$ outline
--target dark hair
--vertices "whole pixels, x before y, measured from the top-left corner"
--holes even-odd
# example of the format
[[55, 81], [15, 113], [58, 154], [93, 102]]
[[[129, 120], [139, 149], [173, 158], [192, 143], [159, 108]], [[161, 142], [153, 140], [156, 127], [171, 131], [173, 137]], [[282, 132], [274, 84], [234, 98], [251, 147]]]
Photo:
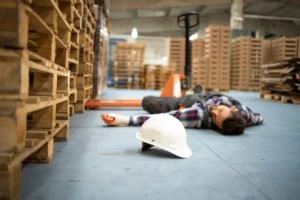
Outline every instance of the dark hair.
[[222, 129], [220, 131], [222, 134], [227, 135], [239, 135], [243, 133], [246, 126], [246, 121], [242, 115], [239, 111], [231, 111], [231, 115], [223, 121], [222, 125]]

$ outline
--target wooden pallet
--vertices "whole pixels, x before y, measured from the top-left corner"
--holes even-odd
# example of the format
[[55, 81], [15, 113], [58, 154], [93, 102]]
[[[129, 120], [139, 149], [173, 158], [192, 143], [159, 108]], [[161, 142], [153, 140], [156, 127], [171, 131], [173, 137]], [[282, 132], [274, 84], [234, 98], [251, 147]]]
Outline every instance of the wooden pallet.
[[264, 54], [268, 56], [265, 56], [264, 58], [264, 62], [266, 63], [270, 63], [288, 59], [295, 58], [297, 57], [298, 45], [298, 38], [296, 37], [290, 38], [284, 37], [280, 37], [282, 38], [278, 38], [271, 41], [271, 44], [267, 43], [265, 43], [264, 50]]
[[169, 65], [171, 65], [174, 72], [175, 73], [182, 73], [184, 72], [185, 54], [185, 39], [181, 37], [173, 37], [168, 39], [168, 49], [169, 55], [168, 53], [169, 61]]
[[283, 103], [290, 103], [299, 104], [300, 102], [300, 96], [298, 95], [292, 95], [279, 93], [275, 92], [265, 91], [261, 91], [260, 94], [260, 98], [263, 99], [268, 100], [281, 101]]
[[81, 89], [80, 90], [85, 88], [87, 86], [91, 86], [92, 84], [92, 75], [90, 74], [84, 74], [86, 75], [77, 76], [76, 79], [76, 86], [77, 90]]
[[300, 58], [300, 37], [298, 37], [298, 49], [297, 53], [298, 51], [297, 58]]
[[69, 126], [68, 121], [64, 120], [59, 120], [51, 131], [43, 130], [28, 130], [26, 134], [27, 136], [26, 143], [26, 147], [21, 150], [22, 151], [7, 153], [0, 153], [0, 190], [2, 191], [0, 197], [2, 199], [19, 199], [19, 193], [21, 177], [21, 169], [23, 161], [30, 162], [50, 162], [53, 158], [54, 153], [54, 149], [53, 138], [65, 138], [69, 133]]
[[[144, 55], [145, 45], [141, 43], [130, 43], [120, 42], [118, 43], [117, 43], [114, 56], [115, 56], [114, 69], [114, 73], [115, 85], [113, 85], [117, 88], [142, 88], [144, 87], [142, 81], [145, 78], [143, 77], [144, 71], [143, 73], [144, 67]], [[133, 75], [135, 79], [135, 82], [131, 81]]]
[[83, 0], [76, 0], [75, 4], [74, 5], [76, 12], [77, 10], [78, 16], [83, 16], [83, 12], [84, 8]]
[[29, 76], [28, 77], [29, 72], [28, 59], [28, 51], [24, 50], [17, 50], [1, 49], [0, 47], [0, 71], [5, 73], [0, 73], [0, 77], [1, 81], [0, 86], [0, 99], [8, 98], [11, 99], [17, 99], [24, 100], [28, 98]]
[[92, 87], [91, 85], [89, 86], [85, 86], [85, 87], [81, 89], [77, 89], [77, 102], [81, 101], [82, 102], [88, 99], [90, 99], [92, 92]]
[[84, 113], [85, 111], [85, 104], [88, 99], [83, 100], [85, 101], [78, 101], [74, 104], [75, 108], [75, 113]]
[[282, 96], [281, 97], [281, 102], [286, 103], [300, 104], [300, 96], [298, 95], [299, 96], [293, 95], [284, 95]]
[[260, 98], [261, 98], [265, 100], [270, 100], [281, 101], [281, 99], [282, 95], [274, 93], [260, 93]]
[[71, 89], [70, 92], [69, 100], [70, 104], [73, 104], [77, 102], [77, 89]]
[[[91, 77], [93, 58], [93, 37], [95, 26], [93, 7], [93, 1], [79, 0], [74, 1], [58, 0], [31, 0], [13, 1], [3, 0], [0, 4], [0, 18], [10, 18], [9, 23], [0, 23], [0, 70], [2, 66], [5, 77], [0, 76], [2, 80], [0, 94], [0, 123], [2, 128], [1, 137], [0, 148], [0, 199], [18, 199], [21, 169], [21, 162], [26, 159], [31, 162], [49, 162], [53, 157], [53, 139], [66, 141], [69, 134], [69, 116], [75, 111], [75, 106], [69, 104], [75, 102], [77, 97], [77, 91], [74, 87], [76, 81], [74, 76], [70, 82], [70, 70], [73, 75], [88, 73]], [[83, 30], [82, 24], [83, 16], [87, 22], [84, 30], [86, 34], [84, 46], [90, 47], [85, 49], [86, 63], [79, 63], [79, 30]], [[84, 81], [91, 85], [91, 79]], [[84, 6], [87, 6], [86, 12], [84, 16]]]
[[262, 39], [255, 39], [247, 36], [243, 36], [233, 40], [233, 53], [232, 57], [231, 80], [231, 88], [243, 91], [258, 90], [259, 87], [261, 58]]

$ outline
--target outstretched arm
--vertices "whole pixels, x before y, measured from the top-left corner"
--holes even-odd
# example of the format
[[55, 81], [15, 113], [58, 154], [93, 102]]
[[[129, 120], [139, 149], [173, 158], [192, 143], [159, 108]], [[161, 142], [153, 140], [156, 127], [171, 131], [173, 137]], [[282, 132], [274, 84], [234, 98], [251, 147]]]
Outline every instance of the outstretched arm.
[[[205, 113], [203, 107], [201, 103], [197, 103], [192, 107], [178, 110], [174, 110], [167, 113], [173, 116], [182, 122], [183, 126], [187, 128], [199, 128], [203, 126], [203, 121], [209, 117], [204, 115], [206, 114]], [[145, 115], [131, 116], [129, 122], [130, 120], [129, 124], [132, 126], [139, 126], [141, 125], [152, 116], [153, 116], [153, 114], [151, 115]]]
[[[199, 103], [199, 104], [192, 107], [179, 110], [175, 110], [167, 113], [175, 117], [181, 121], [184, 127], [191, 128], [199, 128], [205, 126], [204, 123], [204, 119], [208, 118], [207, 114], [205, 113], [201, 103]], [[152, 116], [157, 115], [159, 114], [149, 114], [130, 116], [126, 116], [115, 114], [103, 114], [102, 117], [103, 121], [108, 125], [113, 126], [140, 126]]]

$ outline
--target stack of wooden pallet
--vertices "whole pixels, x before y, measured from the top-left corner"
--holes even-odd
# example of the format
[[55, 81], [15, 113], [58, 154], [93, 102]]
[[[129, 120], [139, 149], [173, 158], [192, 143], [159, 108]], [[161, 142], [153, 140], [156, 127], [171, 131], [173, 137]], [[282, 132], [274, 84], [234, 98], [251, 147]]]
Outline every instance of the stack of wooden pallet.
[[169, 66], [172, 66], [173, 68], [174, 73], [177, 73], [184, 74], [185, 58], [185, 39], [183, 38], [179, 38], [179, 37], [177, 38], [169, 38], [168, 45], [169, 43], [169, 49], [168, 47], [169, 53]]
[[299, 39], [298, 37], [282, 37], [272, 40], [264, 41], [263, 46], [263, 63], [272, 63], [280, 61], [298, 57], [299, 41], [298, 43]]
[[260, 70], [262, 54], [261, 56], [262, 46], [262, 39], [257, 39], [246, 36], [244, 37], [240, 37], [232, 41], [232, 52], [233, 52], [232, 56], [231, 77], [231, 87], [232, 89], [248, 91], [259, 91], [260, 87], [260, 80], [261, 68]]
[[107, 2], [107, 1], [102, 0], [100, 2], [102, 3], [97, 6], [95, 6], [96, 15], [96, 23], [97, 27], [96, 27], [94, 39], [94, 51], [95, 57], [94, 55], [93, 72], [93, 87], [92, 98], [96, 98], [100, 96], [106, 85], [108, 66], [108, 47], [109, 43], [108, 30], [108, 20], [109, 14], [107, 10], [108, 6], [109, 6]]
[[170, 75], [174, 73], [173, 69], [175, 68], [168, 66], [170, 65], [156, 65], [155, 74], [155, 89], [161, 90], [160, 89], [164, 88], [165, 85]]
[[298, 38], [296, 37], [289, 38], [285, 37], [281, 37], [272, 41], [272, 49], [271, 53], [272, 61], [270, 62], [275, 62], [289, 59], [298, 57], [297, 56], [298, 44]]
[[198, 39], [193, 41], [192, 40], [191, 59], [192, 68], [191, 71], [191, 87], [194, 88], [197, 84], [206, 85], [207, 83], [207, 75], [206, 77], [207, 71], [207, 66], [206, 62], [207, 62], [204, 56], [204, 40], [202, 39]]
[[145, 84], [144, 88], [147, 89], [151, 89], [151, 90], [155, 89], [155, 77], [156, 65], [150, 64], [145, 64], [144, 69], [144, 80], [145, 80], [144, 84]]
[[170, 75], [173, 74], [173, 68], [167, 65], [153, 64], [146, 64], [145, 67], [145, 89], [153, 89], [158, 90], [163, 89]]
[[263, 73], [261, 93], [261, 98], [265, 99], [278, 100], [285, 102], [300, 103], [300, 59], [290, 59], [288, 60], [275, 62], [270, 64], [266, 64], [262, 65]]
[[270, 40], [263, 40], [262, 43], [262, 64], [266, 64], [272, 61], [272, 41]]
[[68, 62], [70, 73], [70, 95], [69, 99], [70, 103], [70, 115], [73, 115], [75, 111], [75, 104], [77, 101], [76, 77], [78, 73], [79, 67], [79, 31], [80, 31], [82, 27], [83, 5], [83, 1], [81, 0], [71, 1], [65, 0], [67, 1], [60, 1], [59, 5], [61, 9], [65, 10], [66, 14], [66, 18], [71, 27], [71, 37], [69, 49], [69, 55]]
[[263, 46], [263, 63], [262, 67], [263, 73], [262, 78], [262, 82], [260, 94], [262, 99], [280, 100], [283, 102], [287, 102], [300, 103], [300, 80], [299, 76], [300, 72], [299, 68], [300, 68], [299, 60], [300, 56], [299, 54], [300, 50], [299, 51], [300, 46], [299, 37], [293, 37], [289, 38], [285, 37], [281, 37], [276, 39], [268, 41], [264, 41]]
[[298, 48], [297, 53], [298, 51], [297, 58], [300, 58], [300, 35], [298, 38]]
[[82, 25], [79, 36], [79, 67], [78, 72], [76, 78], [77, 98], [77, 102], [75, 104], [75, 112], [84, 112], [85, 108], [85, 102], [91, 97], [92, 91], [92, 77], [94, 57], [93, 45], [94, 43], [94, 35], [96, 24], [94, 10], [93, 8], [94, 2], [93, 0], [85, 0], [82, 6], [83, 13], [82, 18]]
[[143, 70], [144, 68], [144, 57], [145, 45], [140, 43], [134, 43], [118, 42], [115, 49], [114, 60], [115, 60], [114, 65], [114, 84], [115, 88], [119, 88], [136, 89], [143, 88], [144, 76]]
[[[77, 20], [80, 16], [74, 13], [75, 6], [81, 1], [66, 0], [0, 0], [0, 7], [0, 59], [0, 77], [1, 81], [0, 86], [0, 168], [0, 199], [18, 199], [19, 191], [22, 161], [49, 162], [53, 157], [54, 140], [67, 140], [69, 133], [69, 117], [70, 69], [76, 65], [76, 45], [78, 45], [78, 35], [76, 29]], [[74, 78], [71, 82], [73, 89], [75, 84]]]
[[208, 26], [205, 31], [205, 56], [208, 60], [207, 75], [208, 79], [207, 84], [203, 84], [203, 87], [209, 90], [228, 91], [230, 84], [230, 50], [231, 32], [230, 27], [226, 26]]
[[208, 72], [209, 71], [208, 66], [209, 58], [205, 57], [200, 57], [196, 60], [193, 60], [192, 67], [192, 82], [191, 86], [193, 89], [196, 85], [200, 85], [204, 88], [202, 89], [208, 89], [208, 77], [209, 79]]

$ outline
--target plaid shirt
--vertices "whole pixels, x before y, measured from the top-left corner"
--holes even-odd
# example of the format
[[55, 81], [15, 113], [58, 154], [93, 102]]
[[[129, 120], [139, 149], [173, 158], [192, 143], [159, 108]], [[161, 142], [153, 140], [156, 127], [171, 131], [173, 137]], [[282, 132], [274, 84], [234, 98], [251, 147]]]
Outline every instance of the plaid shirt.
[[234, 106], [239, 110], [244, 118], [245, 118], [247, 126], [258, 125], [263, 123], [263, 117], [258, 113], [253, 112], [250, 108], [240, 103], [235, 102], [235, 104], [226, 96], [220, 96], [214, 95], [216, 96], [211, 96], [206, 102], [207, 105], [210, 110], [210, 108], [211, 106], [216, 105], [225, 105], [229, 107]]
[[[170, 111], [169, 114], [175, 117], [181, 121], [184, 127], [189, 128], [202, 128], [203, 122], [205, 117], [202, 103], [195, 103], [192, 107], [179, 110]], [[234, 105], [238, 108], [241, 113], [246, 120], [247, 124], [247, 126], [260, 124], [264, 121], [261, 115], [257, 113], [252, 112], [250, 108], [241, 104], [237, 104], [239, 105]], [[209, 98], [206, 102], [208, 109], [209, 109], [214, 105], [225, 105], [230, 107], [233, 106], [233, 103], [227, 96], [217, 96], [217, 95]], [[153, 115], [146, 114], [146, 115], [131, 116], [130, 119], [130, 125], [135, 126], [139, 126], [141, 125]], [[211, 124], [211, 118], [209, 115], [209, 124]]]

